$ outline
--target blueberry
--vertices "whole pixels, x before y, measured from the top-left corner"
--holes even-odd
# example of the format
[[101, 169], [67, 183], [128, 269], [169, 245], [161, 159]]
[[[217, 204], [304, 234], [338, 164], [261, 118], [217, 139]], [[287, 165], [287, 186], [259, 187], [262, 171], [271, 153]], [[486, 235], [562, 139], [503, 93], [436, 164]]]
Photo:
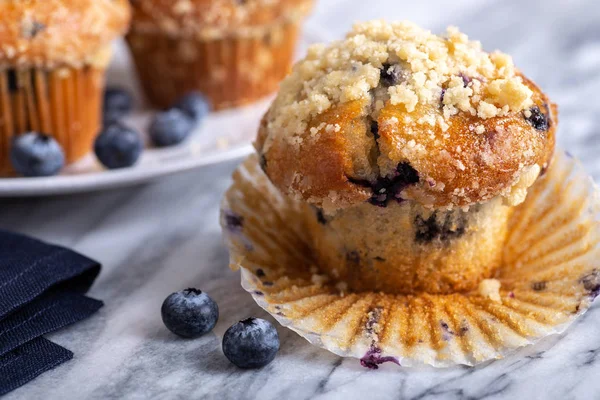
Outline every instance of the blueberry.
[[94, 148], [95, 153], [100, 162], [106, 167], [110, 169], [115, 169], [129, 167], [136, 163], [140, 156], [143, 148], [142, 138], [137, 132], [119, 123], [115, 122], [105, 127], [95, 141]]
[[462, 236], [466, 233], [467, 223], [466, 216], [460, 212], [455, 216], [447, 213], [442, 221], [438, 221], [438, 215], [436, 211], [426, 219], [419, 215], [416, 216], [414, 221], [415, 229], [415, 242], [422, 244], [429, 244], [435, 240], [439, 240], [446, 242]]
[[349, 263], [358, 265], [359, 263], [360, 265], [360, 255], [358, 252], [354, 251], [349, 251], [351, 252], [346, 253], [346, 261]]
[[233, 325], [226, 331], [223, 340], [223, 351], [226, 357], [235, 365], [241, 368], [260, 368], [270, 363], [275, 357], [279, 349], [280, 345], [278, 334], [276, 330], [272, 324], [265, 320], [254, 318], [248, 318]]
[[361, 186], [370, 188], [372, 192], [371, 198], [367, 201], [371, 204], [381, 207], [386, 207], [390, 200], [395, 200], [401, 202], [400, 194], [406, 187], [419, 182], [419, 176], [417, 171], [407, 162], [403, 162], [398, 165], [395, 172], [391, 176], [380, 177], [373, 183], [367, 181], [348, 178], [350, 182], [354, 183]]
[[13, 168], [19, 173], [27, 177], [51, 176], [57, 174], [65, 163], [65, 157], [62, 149], [58, 142], [53, 138], [47, 135], [34, 132], [30, 132], [17, 136], [13, 139], [10, 153], [10, 157]]
[[201, 93], [196, 91], [192, 91], [184, 96], [176, 103], [175, 108], [179, 109], [185, 113], [197, 123], [201, 121], [210, 111], [210, 104], [207, 98]]
[[224, 216], [227, 228], [228, 228], [232, 231], [241, 231], [243, 227], [244, 223], [244, 217], [234, 213], [235, 212], [229, 211], [225, 211]]
[[380, 80], [383, 84], [383, 85], [388, 87], [398, 85], [403, 79], [403, 74], [402, 67], [397, 64], [391, 64], [385, 63], [387, 64], [383, 64], [382, 68], [380, 71]]
[[163, 322], [170, 331], [182, 337], [189, 338], [193, 338], [198, 337], [211, 331], [216, 324], [219, 316], [219, 310], [215, 301], [205, 293], [196, 289], [191, 288], [179, 292], [173, 293], [166, 298], [161, 307], [161, 313]]
[[104, 91], [103, 107], [104, 111], [103, 118], [104, 123], [106, 124], [120, 120], [124, 116], [131, 111], [133, 102], [132, 97], [129, 92], [124, 89], [115, 87], [109, 87]]
[[545, 114], [541, 112], [540, 108], [537, 106], [535, 106], [529, 109], [530, 116], [525, 116], [525, 118], [536, 130], [541, 131], [547, 131], [550, 125], [549, 118]]
[[192, 118], [179, 109], [175, 108], [170, 109], [156, 114], [149, 128], [149, 135], [156, 146], [161, 147], [166, 147], [178, 144], [187, 138], [190, 134], [194, 126], [194, 122]]
[[371, 120], [370, 130], [376, 140], [378, 140], [380, 136], [379, 133], [378, 121], [374, 120], [372, 122]]
[[322, 225], [326, 225], [328, 222], [323, 210], [319, 208], [316, 208], [316, 214], [318, 223]]

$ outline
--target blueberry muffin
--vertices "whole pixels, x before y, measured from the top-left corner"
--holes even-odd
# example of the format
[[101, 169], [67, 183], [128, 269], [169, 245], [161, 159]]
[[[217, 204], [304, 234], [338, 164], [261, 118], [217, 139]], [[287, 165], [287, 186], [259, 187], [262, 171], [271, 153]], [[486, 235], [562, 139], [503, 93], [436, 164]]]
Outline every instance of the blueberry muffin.
[[313, 0], [132, 0], [134, 11], [132, 27], [128, 39], [143, 87], [150, 102], [159, 107], [166, 108], [189, 90], [199, 90], [209, 97], [216, 110], [248, 103], [275, 91], [279, 82], [289, 71], [300, 24], [311, 8]]
[[449, 28], [444, 36], [439, 36], [408, 22], [373, 21], [356, 25], [343, 41], [314, 46], [283, 82], [278, 96], [263, 119], [255, 145], [265, 173], [282, 193], [305, 204], [317, 264], [328, 274], [355, 291], [384, 291], [390, 293], [448, 293], [476, 289], [480, 281], [493, 276], [501, 261], [509, 217], [514, 207], [525, 200], [528, 189], [549, 165], [554, 149], [558, 109], [532, 81], [523, 76], [506, 53], [483, 51], [480, 43], [469, 39], [455, 28]]
[[13, 137], [33, 130], [53, 136], [63, 148], [67, 162], [76, 161], [91, 150], [94, 137], [99, 132], [101, 116], [101, 97], [103, 89], [104, 72], [110, 60], [112, 40], [124, 33], [128, 26], [130, 17], [130, 8], [127, 0], [7, 0], [0, 3], [0, 174], [11, 174], [11, 169], [8, 155]]

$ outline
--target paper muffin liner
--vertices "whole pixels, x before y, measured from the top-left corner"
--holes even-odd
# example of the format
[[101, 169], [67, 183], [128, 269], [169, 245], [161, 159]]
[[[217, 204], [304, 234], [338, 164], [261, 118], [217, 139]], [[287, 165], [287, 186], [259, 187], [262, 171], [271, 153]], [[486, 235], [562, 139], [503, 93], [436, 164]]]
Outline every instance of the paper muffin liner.
[[341, 356], [358, 358], [363, 366], [374, 368], [384, 362], [394, 362], [404, 366], [427, 364], [437, 367], [447, 367], [457, 364], [474, 365], [488, 360], [501, 358], [519, 347], [531, 344], [548, 335], [563, 332], [575, 319], [586, 311], [600, 291], [600, 202], [596, 186], [577, 161], [558, 151], [551, 167], [532, 187], [525, 202], [515, 209], [509, 222], [510, 230], [504, 248], [504, 260], [493, 280], [485, 281], [477, 291], [439, 295], [425, 294], [397, 295], [378, 292], [350, 292], [344, 285], [323, 274], [313, 260], [310, 241], [307, 235], [305, 206], [282, 196], [272, 185], [259, 167], [256, 155], [249, 157], [234, 174], [234, 182], [222, 202], [221, 222], [230, 252], [232, 269], [241, 269], [243, 286], [261, 307], [270, 313], [283, 325], [295, 331], [312, 343]]
[[192, 90], [199, 90], [211, 100], [214, 109], [222, 109], [250, 103], [275, 91], [280, 81], [286, 76], [290, 69], [298, 36], [299, 22], [287, 22], [264, 28], [264, 32], [243, 36], [231, 36], [222, 38], [206, 39], [169, 36], [160, 32], [154, 32], [132, 30], [127, 38], [146, 97], [155, 107], [168, 108], [183, 95]]
[[93, 67], [84, 67], [80, 68], [63, 68], [51, 70], [37, 69], [10, 69], [0, 70], [0, 175], [11, 174], [12, 168], [10, 163], [9, 154], [13, 137], [29, 131], [37, 131], [54, 137], [62, 147], [68, 163], [76, 161], [91, 150], [94, 139], [100, 128], [101, 103], [104, 75], [104, 70]]

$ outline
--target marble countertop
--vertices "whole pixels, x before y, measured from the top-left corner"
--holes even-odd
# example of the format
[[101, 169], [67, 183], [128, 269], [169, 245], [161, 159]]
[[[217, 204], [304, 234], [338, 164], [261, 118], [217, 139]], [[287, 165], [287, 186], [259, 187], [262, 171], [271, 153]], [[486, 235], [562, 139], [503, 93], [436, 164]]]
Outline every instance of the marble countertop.
[[[218, 224], [218, 204], [237, 162], [231, 162], [167, 178], [148, 185], [114, 191], [66, 197], [0, 200], [0, 228], [15, 230], [70, 247], [101, 261], [105, 268], [89, 294], [107, 303], [97, 315], [79, 324], [49, 336], [74, 352], [75, 358], [5, 397], [9, 399], [166, 399], [170, 398], [263, 399], [353, 399], [376, 398], [413, 399], [517, 399], [521, 398], [578, 399], [600, 398], [600, 307], [595, 306], [563, 335], [551, 337], [506, 359], [474, 368], [458, 367], [439, 371], [431, 368], [408, 369], [386, 364], [378, 371], [363, 370], [355, 359], [342, 359], [313, 346], [289, 330], [278, 327], [283, 346], [274, 363], [259, 371], [241, 371], [227, 362], [220, 349], [220, 340], [227, 327], [248, 315], [269, 318], [240, 286], [239, 273], [230, 271]], [[307, 28], [327, 38], [339, 37], [353, 20], [374, 18], [409, 19], [439, 32], [448, 24], [456, 25], [474, 38], [479, 38], [487, 49], [497, 48], [512, 54], [517, 64], [560, 104], [560, 145], [579, 157], [596, 179], [600, 178], [600, 140], [598, 136], [600, 120], [600, 9], [594, 0], [457, 0], [451, 1], [341, 0], [321, 0]], [[161, 322], [159, 309], [163, 299], [171, 292], [194, 285], [210, 293], [219, 304], [222, 316], [214, 332], [196, 340], [182, 340], [169, 333]]]

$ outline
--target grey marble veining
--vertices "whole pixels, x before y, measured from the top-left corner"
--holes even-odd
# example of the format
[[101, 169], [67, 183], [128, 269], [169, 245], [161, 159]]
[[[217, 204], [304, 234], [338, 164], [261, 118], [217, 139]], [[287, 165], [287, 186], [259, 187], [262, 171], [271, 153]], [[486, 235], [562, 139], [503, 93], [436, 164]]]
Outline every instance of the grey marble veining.
[[[274, 362], [260, 371], [241, 371], [229, 364], [220, 351], [220, 339], [228, 326], [247, 315], [269, 318], [240, 287], [238, 274], [227, 269], [228, 259], [217, 222], [218, 205], [236, 161], [164, 179], [152, 184], [115, 191], [57, 198], [0, 200], [0, 227], [15, 230], [71, 247], [101, 261], [105, 268], [90, 294], [105, 301], [105, 307], [89, 320], [49, 336], [75, 353], [74, 359], [8, 395], [6, 399], [168, 399], [172, 398], [243, 399], [353, 399], [376, 398], [405, 399], [589, 399], [600, 398], [600, 306], [595, 306], [563, 335], [551, 337], [508, 358], [474, 368], [408, 369], [386, 364], [378, 371], [363, 370], [356, 360], [340, 358], [311, 345], [290, 330], [279, 327], [282, 349]], [[600, 122], [600, 8], [594, 0], [501, 1], [483, 0], [428, 1], [360, 0], [322, 0], [306, 28], [326, 39], [339, 37], [354, 20], [381, 17], [412, 20], [439, 32], [448, 24], [456, 25], [490, 49], [498, 48], [513, 55], [517, 65], [547, 91], [560, 106], [560, 145], [579, 157], [597, 180], [600, 176], [598, 126]], [[210, 293], [218, 301], [222, 316], [214, 332], [197, 340], [180, 340], [164, 329], [159, 312], [161, 301], [172, 291], [195, 285]]]

